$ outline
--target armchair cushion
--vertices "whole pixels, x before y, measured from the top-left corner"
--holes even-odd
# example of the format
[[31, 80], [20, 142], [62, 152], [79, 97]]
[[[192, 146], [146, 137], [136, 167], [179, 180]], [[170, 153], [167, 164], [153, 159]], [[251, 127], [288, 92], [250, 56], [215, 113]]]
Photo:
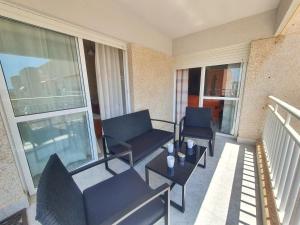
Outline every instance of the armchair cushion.
[[[137, 201], [142, 196], [151, 191], [150, 187], [143, 180], [133, 168], [109, 179], [87, 189], [83, 193], [88, 224], [91, 225], [98, 225], [102, 223], [111, 216], [123, 210], [131, 203]], [[147, 225], [152, 224], [164, 215], [164, 204], [158, 197], [134, 213], [124, 220], [121, 224], [132, 224]]]
[[81, 192], [72, 178], [56, 154], [53, 154], [50, 158], [41, 176], [38, 187], [37, 192], [37, 207], [36, 218], [41, 224], [54, 225], [86, 225], [85, 213], [84, 212], [83, 197]]
[[[173, 133], [171, 132], [166, 131], [157, 129], [153, 129], [149, 131], [134, 138], [133, 138], [126, 142], [132, 146], [133, 160], [134, 163], [140, 160], [173, 138]], [[110, 146], [110, 151], [115, 154], [122, 152], [126, 150], [126, 147], [125, 147], [121, 145], [116, 145], [111, 147]], [[128, 156], [126, 156], [122, 158], [126, 160], [127, 162], [128, 160]]]
[[190, 137], [204, 139], [213, 139], [213, 131], [209, 126], [208, 128], [204, 127], [191, 127], [185, 126], [182, 131], [181, 135], [186, 137]]
[[186, 109], [186, 113], [185, 117], [184, 126], [193, 127], [210, 127], [211, 125], [211, 118], [212, 120], [211, 109], [209, 108], [199, 108], [187, 107]]

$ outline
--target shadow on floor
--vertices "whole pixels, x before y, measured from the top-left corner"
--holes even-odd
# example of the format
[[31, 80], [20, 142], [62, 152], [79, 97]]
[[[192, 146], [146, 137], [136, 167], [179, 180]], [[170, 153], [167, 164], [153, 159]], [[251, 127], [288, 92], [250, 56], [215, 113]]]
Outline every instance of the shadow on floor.
[[[207, 157], [207, 166], [205, 169], [198, 167], [189, 180], [186, 186], [186, 210], [183, 214], [171, 206], [171, 225], [181, 225], [185, 224], [190, 225], [194, 224], [209, 225], [216, 225], [257, 224], [261, 224], [258, 189], [256, 183], [256, 179], [254, 147], [237, 144], [234, 139], [222, 137], [217, 135], [215, 145], [215, 157]], [[86, 188], [112, 176], [105, 170], [103, 165], [101, 165], [75, 176], [74, 179], [82, 191]], [[143, 178], [145, 178], [145, 165], [153, 158], [163, 150], [161, 148], [134, 167]], [[156, 174], [150, 173], [150, 185], [154, 188], [168, 181]], [[109, 165], [119, 173], [127, 169], [128, 165], [119, 160], [113, 160]], [[35, 203], [32, 203], [28, 210], [29, 224], [39, 224], [34, 220], [35, 214]], [[171, 193], [172, 200], [181, 202], [181, 187], [175, 186]], [[202, 145], [207, 145], [207, 141], [196, 141]], [[162, 220], [156, 224], [163, 224]]]

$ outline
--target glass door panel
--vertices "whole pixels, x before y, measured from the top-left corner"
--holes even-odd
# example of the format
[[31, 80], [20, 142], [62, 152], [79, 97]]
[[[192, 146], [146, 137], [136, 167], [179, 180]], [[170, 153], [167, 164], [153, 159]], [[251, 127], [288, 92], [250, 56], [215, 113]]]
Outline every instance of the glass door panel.
[[237, 106], [239, 101], [239, 97], [241, 80], [241, 63], [232, 64], [213, 66], [206, 67], [205, 75], [204, 94], [203, 106], [208, 107], [212, 109], [213, 117], [213, 122], [215, 130], [223, 133], [228, 134], [234, 135], [235, 129], [235, 124], [237, 112]]
[[204, 92], [204, 96], [208, 96], [231, 97], [238, 97], [241, 75], [240, 77], [241, 64], [229, 64], [231, 65], [211, 66], [206, 68], [205, 83]]
[[234, 134], [234, 122], [236, 114], [237, 105], [237, 101], [227, 100], [223, 100], [205, 99], [203, 102], [203, 107], [210, 108], [211, 108], [212, 112], [214, 130], [227, 134]]
[[83, 91], [82, 90], [78, 58], [75, 38], [70, 36], [8, 20], [0, 19], [0, 26], [1, 33], [0, 38], [0, 59], [7, 87], [15, 116], [20, 116], [67, 109], [76, 108], [85, 106]]
[[70, 170], [74, 169], [81, 165], [86, 163], [92, 159], [91, 148], [89, 137], [89, 133], [86, 112], [82, 113], [78, 113], [65, 116], [59, 116], [50, 118], [18, 123], [18, 126], [27, 160], [33, 180], [35, 186], [37, 186], [42, 171], [51, 155], [56, 152], [66, 167]]
[[6, 88], [5, 101], [12, 103], [5, 110], [11, 119], [10, 124], [16, 147], [23, 150], [21, 157], [23, 168], [26, 172], [27, 176], [31, 176], [29, 185], [31, 194], [38, 183], [40, 175], [51, 154], [57, 153], [67, 168], [71, 170], [80, 166], [97, 157], [95, 147], [95, 141], [91, 131], [93, 127], [89, 116], [92, 109], [88, 108], [84, 86], [84, 80], [81, 68], [78, 45], [75, 37], [70, 36], [33, 26], [2, 18], [0, 22], [0, 60], [3, 77], [2, 89]]

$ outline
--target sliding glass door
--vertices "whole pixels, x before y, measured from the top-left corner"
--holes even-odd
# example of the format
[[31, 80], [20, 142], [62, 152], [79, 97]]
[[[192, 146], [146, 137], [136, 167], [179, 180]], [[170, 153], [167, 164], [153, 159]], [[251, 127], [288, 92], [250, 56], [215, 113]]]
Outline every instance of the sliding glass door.
[[40, 175], [47, 161], [51, 154], [57, 153], [67, 168], [71, 170], [97, 158], [94, 136], [90, 130], [93, 129], [90, 110], [90, 105], [87, 104], [87, 82], [82, 72], [77, 38], [37, 27], [2, 18], [0, 22], [0, 56], [1, 68], [0, 72], [1, 92], [2, 99], [13, 137], [21, 163], [23, 172], [27, 175], [26, 182], [32, 194], [38, 183]]
[[[238, 115], [240, 100], [240, 93], [242, 81], [242, 63], [236, 63], [234, 64], [230, 64], [211, 66], [206, 66], [181, 70], [177, 70], [176, 83], [177, 83], [176, 92], [176, 114], [177, 122], [184, 114], [184, 110], [186, 106], [193, 107], [203, 106], [212, 110], [212, 115], [214, 130], [221, 133], [232, 135], [236, 135], [236, 130], [238, 122]], [[182, 78], [178, 75], [185, 71], [185, 83], [182, 82]], [[183, 83], [185, 88], [181, 88]]]
[[241, 64], [240, 63], [236, 64], [229, 64], [216, 66], [212, 66], [206, 67], [205, 76], [204, 92], [203, 101], [203, 106], [206, 107], [211, 108], [213, 116], [213, 122], [215, 130], [222, 133], [234, 135], [235, 131], [235, 126], [237, 118], [237, 112], [239, 100], [239, 96], [241, 81]]

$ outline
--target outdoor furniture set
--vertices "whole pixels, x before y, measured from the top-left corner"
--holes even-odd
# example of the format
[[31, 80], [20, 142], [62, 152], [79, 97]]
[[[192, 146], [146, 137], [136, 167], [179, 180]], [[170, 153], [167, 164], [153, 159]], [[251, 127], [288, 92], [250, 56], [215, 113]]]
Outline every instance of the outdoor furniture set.
[[[148, 109], [102, 121], [104, 136], [103, 140], [104, 146], [104, 158], [69, 172], [64, 166], [56, 154], [51, 156], [41, 176], [37, 192], [37, 213], [36, 218], [42, 225], [93, 225], [116, 224], [152, 224], [164, 217], [165, 224], [170, 224], [170, 204], [183, 213], [185, 209], [185, 191], [186, 183], [198, 166], [206, 167], [206, 147], [195, 145], [192, 140], [184, 141], [185, 137], [199, 138], [209, 140], [210, 155], [213, 155], [212, 141], [214, 137], [210, 124], [211, 118], [211, 113], [209, 109], [199, 108], [187, 108], [185, 117], [180, 121], [179, 136], [179, 141], [175, 141], [176, 133], [176, 123], [163, 120], [151, 119]], [[72, 177], [77, 174], [100, 164], [104, 164], [106, 168], [113, 176], [86, 189], [81, 192]], [[166, 148], [146, 165], [145, 170], [146, 182], [132, 167], [161, 147]], [[164, 184], [153, 190], [150, 186], [149, 175], [150, 171], [170, 180], [172, 185]], [[109, 167], [109, 161], [117, 158], [129, 164], [130, 168], [118, 174]], [[176, 184], [182, 186], [182, 202], [179, 204], [169, 199], [170, 191]], [[173, 132], [153, 128], [152, 121], [172, 124]], [[162, 146], [169, 142], [168, 148]]]

